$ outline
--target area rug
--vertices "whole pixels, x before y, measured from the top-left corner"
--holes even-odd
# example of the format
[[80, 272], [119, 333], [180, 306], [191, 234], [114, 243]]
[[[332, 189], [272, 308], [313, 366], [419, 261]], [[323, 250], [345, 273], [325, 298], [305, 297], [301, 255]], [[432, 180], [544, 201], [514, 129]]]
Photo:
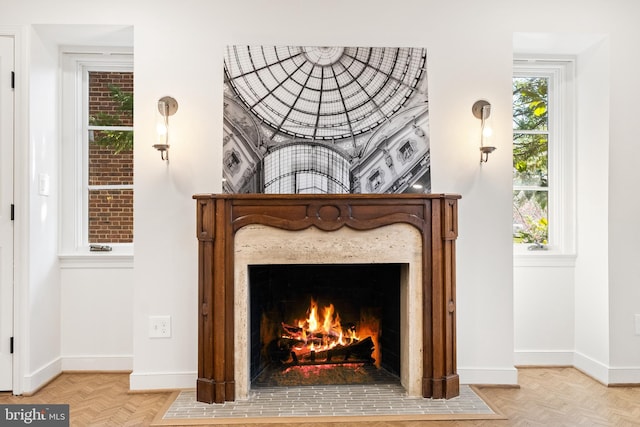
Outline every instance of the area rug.
[[259, 387], [251, 390], [249, 399], [219, 404], [208, 404], [197, 402], [195, 389], [175, 392], [153, 422], [152, 426], [220, 424], [258, 424], [312, 422], [348, 422], [492, 419], [506, 419], [502, 415], [488, 405], [480, 396], [477, 391], [466, 385], [460, 386], [460, 396], [450, 399], [429, 399], [408, 397], [400, 384], [281, 387]]

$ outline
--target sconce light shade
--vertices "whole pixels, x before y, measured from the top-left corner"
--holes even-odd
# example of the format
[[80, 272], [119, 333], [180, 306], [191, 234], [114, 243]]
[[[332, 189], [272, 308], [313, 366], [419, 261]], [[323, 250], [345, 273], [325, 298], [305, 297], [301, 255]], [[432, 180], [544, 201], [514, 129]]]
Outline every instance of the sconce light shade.
[[487, 121], [491, 113], [491, 104], [485, 100], [477, 100], [472, 107], [472, 112], [475, 117], [481, 120], [480, 150], [480, 163], [484, 163], [488, 161], [489, 154], [496, 150], [496, 147], [492, 146], [485, 146], [485, 139], [491, 136], [492, 132], [490, 127], [487, 122]]
[[159, 99], [157, 105], [158, 111], [161, 115], [160, 120], [158, 123], [157, 131], [160, 142], [152, 146], [160, 152], [162, 160], [169, 160], [169, 117], [175, 114], [178, 108], [178, 104], [176, 100], [168, 95]]

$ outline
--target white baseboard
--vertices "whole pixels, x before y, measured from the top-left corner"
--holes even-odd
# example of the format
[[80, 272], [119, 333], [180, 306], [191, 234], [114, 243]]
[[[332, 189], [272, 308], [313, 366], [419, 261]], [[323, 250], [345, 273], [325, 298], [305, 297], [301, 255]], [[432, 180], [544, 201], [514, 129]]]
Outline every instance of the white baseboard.
[[62, 371], [131, 371], [133, 368], [133, 355], [84, 355], [82, 356], [62, 356]]
[[602, 383], [606, 385], [627, 384], [640, 384], [640, 367], [611, 367], [581, 353], [568, 350], [563, 351], [514, 351], [515, 366], [572, 366]]
[[57, 358], [30, 374], [26, 374], [23, 378], [22, 391], [21, 389], [22, 394], [33, 394], [57, 376], [62, 372], [62, 367], [61, 358]]
[[[545, 366], [573, 366], [604, 384], [640, 384], [640, 368], [617, 368], [609, 367], [580, 353], [568, 351], [541, 351], [537, 352], [516, 352], [516, 365]], [[130, 390], [191, 389], [194, 388], [197, 380], [197, 372], [157, 372], [145, 373], [133, 372], [130, 376]], [[457, 371], [461, 384], [518, 385], [518, 373], [516, 368], [469, 368], [459, 367]]]
[[130, 390], [152, 390], [175, 389], [192, 389], [196, 387], [197, 376], [197, 372], [133, 372], [130, 376]]
[[574, 361], [573, 366], [600, 382], [606, 385], [609, 384], [609, 372], [611, 368], [608, 366], [579, 352], [574, 352]]
[[516, 366], [574, 366], [574, 350], [523, 351], [517, 350], [514, 353], [514, 362]]
[[488, 369], [478, 368], [459, 368], [457, 370], [461, 384], [481, 384], [504, 385], [518, 385], [518, 375], [516, 367], [508, 368], [492, 368]]
[[624, 384], [634, 384], [632, 385], [640, 384], [640, 368], [636, 367], [635, 368], [631, 367], [630, 368], [624, 367], [610, 367], [609, 370], [609, 385]]

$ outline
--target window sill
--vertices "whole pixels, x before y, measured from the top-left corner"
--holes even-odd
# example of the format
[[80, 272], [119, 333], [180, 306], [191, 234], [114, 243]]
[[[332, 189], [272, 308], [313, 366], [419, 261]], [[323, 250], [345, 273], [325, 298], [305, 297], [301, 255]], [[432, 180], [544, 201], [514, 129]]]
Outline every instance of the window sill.
[[575, 267], [576, 255], [572, 254], [563, 253], [557, 250], [552, 249], [531, 251], [527, 250], [527, 245], [514, 245], [514, 267]]
[[127, 269], [132, 269], [134, 263], [133, 246], [126, 248], [115, 248], [110, 252], [89, 252], [88, 249], [84, 252], [79, 252], [63, 254], [58, 255], [61, 269], [102, 269], [106, 268]]

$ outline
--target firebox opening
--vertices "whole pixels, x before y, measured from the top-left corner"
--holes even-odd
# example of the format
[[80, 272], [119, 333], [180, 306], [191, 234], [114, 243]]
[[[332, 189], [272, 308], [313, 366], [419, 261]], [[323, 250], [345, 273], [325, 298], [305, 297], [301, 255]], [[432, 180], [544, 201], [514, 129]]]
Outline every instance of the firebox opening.
[[270, 264], [249, 266], [250, 336], [250, 377], [252, 386], [271, 386], [397, 382], [400, 374], [400, 302], [401, 264]]

